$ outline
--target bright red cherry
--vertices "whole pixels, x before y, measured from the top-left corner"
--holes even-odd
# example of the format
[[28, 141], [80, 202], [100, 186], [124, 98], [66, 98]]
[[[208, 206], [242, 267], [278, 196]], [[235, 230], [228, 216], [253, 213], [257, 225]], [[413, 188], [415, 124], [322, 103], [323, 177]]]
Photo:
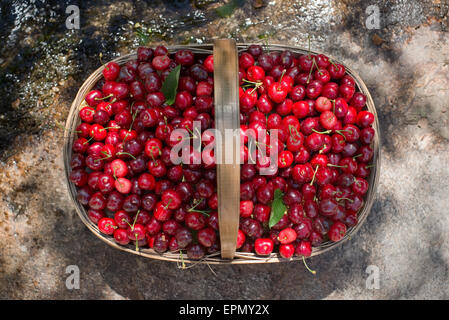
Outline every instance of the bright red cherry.
[[268, 255], [272, 253], [274, 246], [273, 241], [269, 238], [257, 238], [255, 242], [255, 250], [258, 255]]

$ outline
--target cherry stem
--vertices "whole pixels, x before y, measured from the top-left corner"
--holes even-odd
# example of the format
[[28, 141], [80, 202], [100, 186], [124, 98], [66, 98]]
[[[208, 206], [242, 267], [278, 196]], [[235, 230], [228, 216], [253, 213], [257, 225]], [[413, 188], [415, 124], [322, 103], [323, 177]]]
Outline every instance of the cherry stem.
[[101, 100], [105, 100], [110, 98], [114, 96], [112, 93], [110, 95], [100, 98], [95, 98], [93, 99], [97, 101]]
[[[101, 51], [99, 54], [99, 58], [101, 65], [105, 65], [104, 64], [102, 60], [103, 54]], [[107, 67], [106, 69], [108, 70]]]
[[198, 138], [195, 134], [190, 128], [186, 127], [185, 129], [191, 134], [192, 134], [192, 139], [197, 139]]
[[310, 184], [312, 187], [316, 174], [319, 167], [318, 165], [315, 169], [313, 177], [310, 183]]
[[307, 264], [304, 256], [302, 256], [302, 259], [305, 266], [307, 270], [313, 274], [314, 276], [316, 273], [316, 271], [309, 268], [309, 266]]
[[130, 130], [128, 130], [123, 140], [123, 143], [126, 141], [130, 133]]
[[128, 224], [128, 226], [132, 228], [132, 226], [128, 221], [123, 218], [122, 221], [122, 222], [126, 222], [124, 223]]
[[166, 209], [168, 209], [168, 207], [171, 203], [172, 202], [172, 198], [170, 198], [168, 202], [164, 207]]
[[107, 156], [102, 158], [96, 159], [95, 158], [94, 162], [98, 162], [99, 161], [108, 159], [112, 157], [111, 153], [110, 155], [109, 153]]
[[109, 129], [120, 129], [120, 127], [118, 126], [113, 126], [111, 127], [106, 127], [99, 130], [102, 131]]
[[336, 71], [339, 71], [339, 67], [334, 63], [333, 64], [332, 60], [329, 59], [329, 61], [336, 69]]
[[211, 211], [199, 210], [194, 209], [205, 199], [201, 198], [201, 200], [197, 201], [197, 203], [192, 207], [187, 210], [187, 211], [192, 212], [196, 212], [206, 215], [208, 217], [210, 216], [209, 213]]
[[194, 210], [204, 199], [202, 198], [193, 205], [195, 206], [193, 206], [186, 211], [192, 212], [190, 211], [194, 211]]
[[199, 137], [201, 134], [201, 129], [197, 127], [194, 127], [194, 131], [196, 131], [196, 133]]
[[137, 220], [137, 218], [140, 213], [140, 209], [139, 209], [136, 214], [133, 222], [132, 228], [134, 231], [134, 227]]
[[249, 84], [252, 84], [258, 86], [256, 85], [261, 85], [264, 83], [260, 82], [256, 82], [245, 79], [242, 79], [244, 83], [245, 82]]
[[262, 85], [257, 85], [252, 89], [254, 90], [251, 90], [250, 94], [252, 94]]
[[256, 146], [260, 147], [258, 146], [261, 145], [267, 147], [271, 149], [273, 147], [270, 145], [268, 145], [264, 143], [258, 142], [257, 141], [255, 142]]
[[192, 140], [196, 138], [194, 137], [189, 137], [191, 136], [187, 137], [186, 137], [179, 140], [180, 141], [188, 140]]
[[93, 134], [88, 140], [83, 143], [83, 145], [90, 142], [94, 137], [93, 138]]
[[321, 132], [316, 130], [312, 128], [312, 131], [319, 134], [328, 134], [332, 132], [332, 130], [323, 131]]
[[113, 171], [113, 176], [115, 180], [119, 183], [120, 188], [123, 188], [123, 186], [122, 182], [119, 181], [116, 175], [116, 169], [114, 166]]
[[330, 163], [326, 165], [330, 167], [347, 168], [348, 166], [349, 165], [345, 165], [343, 166], [331, 164]]
[[371, 165], [367, 165], [366, 168], [372, 168], [376, 166], [373, 164]]
[[337, 201], [346, 200], [350, 202], [351, 203], [353, 203], [353, 200], [348, 198], [343, 197], [339, 198], [337, 197], [336, 199]]
[[282, 81], [283, 77], [286, 72], [286, 69], [283, 69], [281, 76], [279, 80], [279, 83]]
[[307, 82], [305, 83], [309, 84], [311, 75], [313, 70], [314, 64], [315, 66], [314, 60], [315, 62], [315, 58], [313, 58], [311, 69], [310, 68], [309, 74], [307, 80]]
[[152, 149], [153, 151], [155, 147], [159, 152], [159, 155], [163, 154], [162, 153], [162, 152], [159, 146], [153, 146]]
[[[299, 133], [295, 126], [291, 125], [289, 125], [289, 132], [291, 137], [294, 138], [294, 142], [297, 142], [299, 138], [298, 137], [299, 137]], [[294, 129], [296, 136], [296, 137], [293, 137], [292, 129]]]
[[354, 160], [359, 157], [363, 155], [361, 154], [357, 154], [359, 155], [355, 155], [353, 158]]
[[120, 155], [125, 154], [123, 155], [128, 155], [134, 159], [135, 161], [136, 159], [136, 157], [131, 154], [127, 152], [117, 152], [116, 155]]
[[193, 211], [196, 212], [197, 212], [202, 214], [206, 216], [207, 217], [211, 216], [210, 215], [209, 213], [210, 211], [195, 210]]
[[316, 62], [315, 58], [313, 58], [312, 63], [316, 67], [318, 72], [321, 77], [322, 73], [322, 72], [319, 68]]
[[[128, 131], [130, 132], [131, 131], [136, 118], [138, 113], [138, 109], [137, 108], [135, 112], [132, 116], [132, 121], [130, 127]], [[131, 107], [132, 109], [132, 106]]]
[[108, 223], [104, 226], [106, 227], [110, 227], [114, 229], [117, 229], [118, 227], [113, 225], [109, 223]]
[[344, 136], [343, 137], [346, 142], [346, 136], [340, 131], [342, 130], [336, 130], [336, 133], [342, 135], [340, 136]]
[[322, 154], [327, 147], [327, 146], [325, 143], [322, 148], [319, 150], [319, 154]]

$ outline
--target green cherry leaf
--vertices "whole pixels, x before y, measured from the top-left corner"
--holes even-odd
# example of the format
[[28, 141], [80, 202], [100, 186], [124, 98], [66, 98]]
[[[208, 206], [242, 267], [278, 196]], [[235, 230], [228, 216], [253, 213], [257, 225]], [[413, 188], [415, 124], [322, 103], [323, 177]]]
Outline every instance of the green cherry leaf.
[[175, 102], [176, 94], [178, 86], [179, 79], [181, 67], [181, 65], [177, 65], [167, 76], [162, 86], [161, 91], [164, 95], [166, 99], [166, 103], [167, 105], [171, 105]]
[[279, 222], [286, 212], [287, 208], [283, 201], [283, 194], [281, 190], [280, 189], [276, 189], [274, 193], [274, 200], [272, 201], [272, 205], [270, 218], [269, 223], [269, 228], [271, 228]]

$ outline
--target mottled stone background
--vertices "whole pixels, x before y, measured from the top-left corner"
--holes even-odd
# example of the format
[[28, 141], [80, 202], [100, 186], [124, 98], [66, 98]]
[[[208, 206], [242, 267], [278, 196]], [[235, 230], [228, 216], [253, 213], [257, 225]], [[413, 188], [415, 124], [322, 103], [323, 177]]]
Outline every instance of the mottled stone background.
[[[449, 83], [449, 0], [404, 1], [356, 0], [334, 1], [317, 0], [289, 1], [240, 1], [230, 17], [220, 17], [215, 11], [224, 1], [112, 1], [108, 0], [74, 1], [1, 1], [0, 10], [0, 298], [117, 299], [245, 299], [390, 299], [449, 298], [448, 274], [449, 256]], [[366, 81], [378, 109], [382, 138], [382, 167], [378, 192], [371, 214], [357, 235], [335, 250], [310, 260], [310, 265], [319, 273], [313, 277], [299, 262], [265, 265], [213, 266], [214, 273], [204, 264], [180, 271], [174, 263], [152, 261], [112, 249], [98, 239], [82, 224], [69, 200], [64, 183], [62, 159], [62, 130], [71, 102], [84, 79], [101, 64], [97, 57], [101, 51], [106, 60], [131, 51], [143, 40], [166, 44], [206, 42], [222, 37], [233, 37], [240, 41], [278, 43], [307, 46], [307, 35], [312, 37], [312, 47], [330, 54], [352, 66]], [[65, 266], [78, 264], [81, 274], [80, 290], [68, 290], [65, 285]], [[81, 30], [67, 30], [65, 8], [78, 2], [80, 7]], [[380, 10], [380, 30], [368, 30], [364, 24], [368, 16], [365, 10], [369, 5], [377, 5]], [[366, 267], [376, 265], [380, 271], [380, 289], [366, 289]], [[144, 40], [136, 34], [137, 24], [150, 29]]]

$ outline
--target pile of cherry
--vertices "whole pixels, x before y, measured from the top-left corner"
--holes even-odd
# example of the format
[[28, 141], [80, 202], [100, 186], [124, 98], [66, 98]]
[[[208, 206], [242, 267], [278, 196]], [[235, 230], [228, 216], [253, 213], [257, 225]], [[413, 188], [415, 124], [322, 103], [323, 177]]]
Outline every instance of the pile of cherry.
[[[282, 257], [289, 258], [295, 255], [306, 257], [311, 256], [312, 248], [326, 241], [340, 241], [348, 229], [358, 223], [357, 213], [364, 205], [364, 196], [369, 189], [370, 162], [373, 157], [374, 115], [364, 109], [367, 97], [357, 91], [354, 79], [346, 73], [344, 66], [333, 62], [323, 55], [304, 54], [299, 56], [289, 51], [264, 52], [261, 46], [253, 45], [239, 55], [241, 142], [241, 159], [245, 161], [241, 166], [240, 225], [236, 248], [243, 252], [253, 252], [262, 256], [278, 251]], [[79, 113], [81, 121], [77, 128], [77, 137], [73, 143], [70, 180], [77, 186], [78, 200], [86, 209], [90, 219], [102, 233], [112, 236], [118, 244], [152, 248], [157, 252], [185, 252], [190, 259], [198, 259], [220, 250], [218, 222], [215, 164], [173, 164], [170, 158], [170, 149], [180, 141], [170, 135], [174, 129], [183, 128], [191, 133], [188, 144], [196, 137], [193, 122], [200, 121], [202, 132], [214, 126], [213, 77], [213, 56], [200, 57], [188, 50], [180, 50], [172, 54], [162, 45], [154, 49], [142, 47], [138, 49], [137, 58], [121, 66], [112, 61], [104, 66], [103, 77], [87, 95]], [[267, 165], [264, 156], [248, 154], [248, 128], [257, 132], [259, 146], [267, 146], [267, 157], [273, 147], [278, 149], [278, 169], [272, 175], [261, 175], [259, 169]], [[172, 101], [162, 93], [165, 82], [179, 65], [180, 74]], [[274, 202], [286, 210], [273, 222]], [[212, 156], [191, 148], [191, 158]], [[270, 129], [277, 129], [279, 140], [270, 139]], [[250, 165], [247, 160], [254, 157], [256, 161]]]

